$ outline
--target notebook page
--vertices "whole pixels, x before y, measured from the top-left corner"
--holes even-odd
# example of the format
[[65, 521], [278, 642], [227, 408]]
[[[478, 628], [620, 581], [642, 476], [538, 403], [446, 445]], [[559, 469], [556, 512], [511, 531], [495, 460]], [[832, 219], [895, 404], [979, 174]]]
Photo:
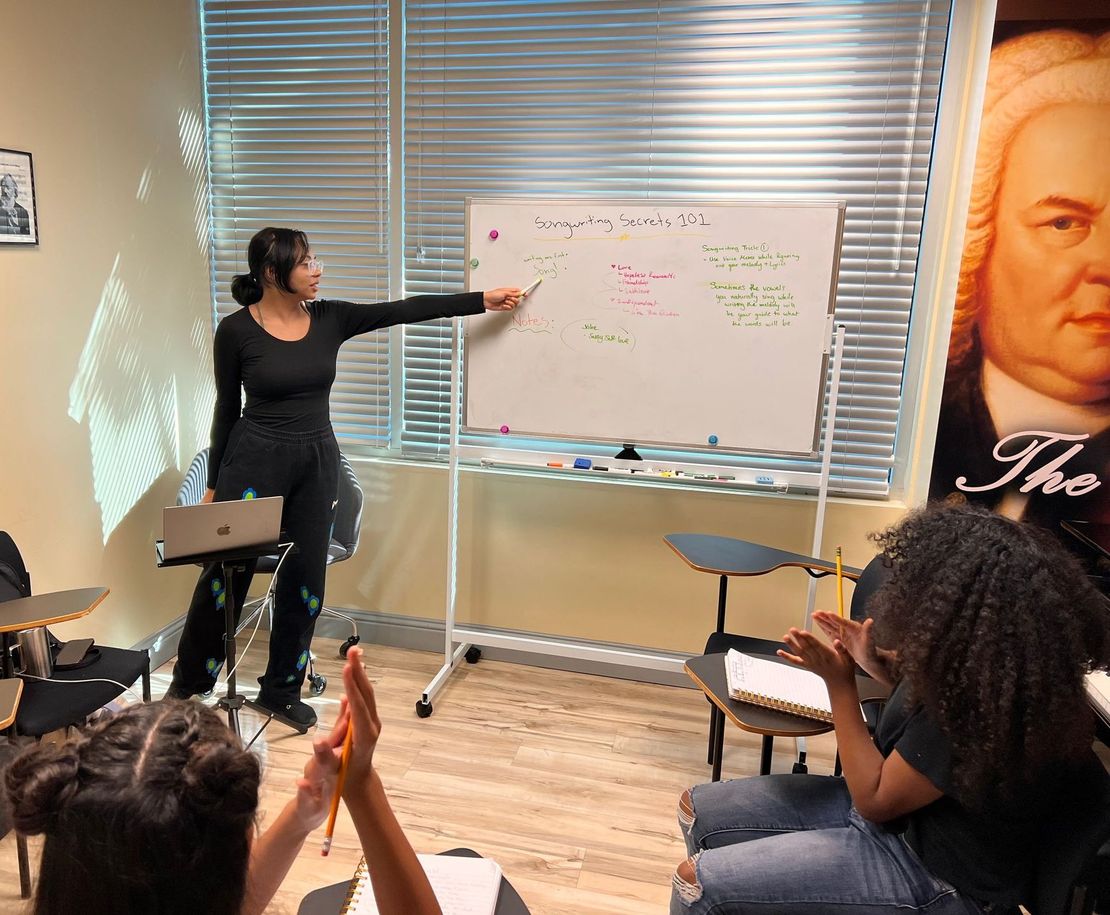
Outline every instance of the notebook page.
[[[495, 912], [502, 875], [500, 866], [492, 859], [419, 854], [418, 858], [428, 877], [444, 915], [491, 915]], [[378, 915], [379, 911], [368, 876], [360, 879], [359, 890], [348, 911], [354, 915]]]
[[789, 665], [752, 657], [730, 648], [726, 658], [726, 674], [730, 692], [743, 691], [767, 698], [786, 700], [831, 713], [831, 706], [825, 683], [816, 673]]
[[1095, 671], [1086, 675], [1085, 684], [1088, 699], [1091, 704], [1105, 721], [1110, 722], [1110, 678], [1105, 671]]

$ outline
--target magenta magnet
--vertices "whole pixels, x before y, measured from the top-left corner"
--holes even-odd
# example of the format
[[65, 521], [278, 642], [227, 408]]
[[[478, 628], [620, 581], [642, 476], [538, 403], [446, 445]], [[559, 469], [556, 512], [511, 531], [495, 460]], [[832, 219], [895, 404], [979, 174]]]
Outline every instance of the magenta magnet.
[[510, 431], [508, 426], [506, 425], [501, 425], [500, 430], [501, 434], [506, 434]]
[[491, 229], [488, 234], [491, 240], [496, 240], [499, 235], [498, 229]]

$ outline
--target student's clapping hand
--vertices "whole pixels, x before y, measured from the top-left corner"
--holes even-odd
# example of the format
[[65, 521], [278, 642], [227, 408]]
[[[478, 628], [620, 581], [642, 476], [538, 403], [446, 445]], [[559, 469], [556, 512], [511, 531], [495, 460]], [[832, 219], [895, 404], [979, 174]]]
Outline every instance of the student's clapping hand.
[[492, 290], [488, 290], [483, 293], [485, 310], [490, 311], [511, 311], [520, 304], [522, 289], [514, 287], [502, 287]]
[[889, 684], [893, 682], [895, 657], [893, 652], [877, 648], [875, 644], [872, 631], [873, 618], [860, 622], [825, 611], [814, 611], [813, 619], [823, 633], [835, 642], [839, 641], [860, 667], [876, 680]]
[[351, 793], [365, 787], [372, 773], [372, 758], [381, 729], [372, 686], [362, 665], [362, 650], [352, 646], [348, 651], [343, 677], [346, 694], [340, 699], [340, 713], [330, 733], [313, 741], [313, 755], [305, 766], [303, 777], [297, 780], [296, 806], [298, 817], [309, 831], [318, 827], [328, 815], [331, 798], [335, 790], [345, 737], [352, 720], [355, 725], [343, 790], [344, 797], [350, 797]]
[[847, 683], [854, 686], [855, 663], [843, 644], [838, 640], [831, 646], [822, 642], [811, 632], [793, 627], [782, 637], [790, 651], [778, 650], [777, 655], [790, 662], [820, 675], [830, 688], [835, 684]]

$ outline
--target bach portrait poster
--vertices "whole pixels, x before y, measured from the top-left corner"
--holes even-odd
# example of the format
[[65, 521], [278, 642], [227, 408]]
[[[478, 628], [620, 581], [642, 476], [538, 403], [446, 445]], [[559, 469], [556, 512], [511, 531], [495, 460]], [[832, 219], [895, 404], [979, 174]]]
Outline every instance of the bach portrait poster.
[[980, 130], [930, 488], [930, 498], [955, 498], [986, 505], [1010, 517], [1028, 519], [1055, 528], [1062, 519], [1110, 521], [1110, 16], [1105, 21], [997, 23]]

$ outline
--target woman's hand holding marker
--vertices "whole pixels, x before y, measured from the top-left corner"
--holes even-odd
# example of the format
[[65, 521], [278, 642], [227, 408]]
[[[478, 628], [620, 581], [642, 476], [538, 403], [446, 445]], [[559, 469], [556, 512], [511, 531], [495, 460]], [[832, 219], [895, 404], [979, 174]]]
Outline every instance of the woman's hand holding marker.
[[522, 297], [522, 291], [516, 287], [503, 287], [491, 290], [483, 292], [485, 310], [490, 311], [511, 311], [519, 305]]

